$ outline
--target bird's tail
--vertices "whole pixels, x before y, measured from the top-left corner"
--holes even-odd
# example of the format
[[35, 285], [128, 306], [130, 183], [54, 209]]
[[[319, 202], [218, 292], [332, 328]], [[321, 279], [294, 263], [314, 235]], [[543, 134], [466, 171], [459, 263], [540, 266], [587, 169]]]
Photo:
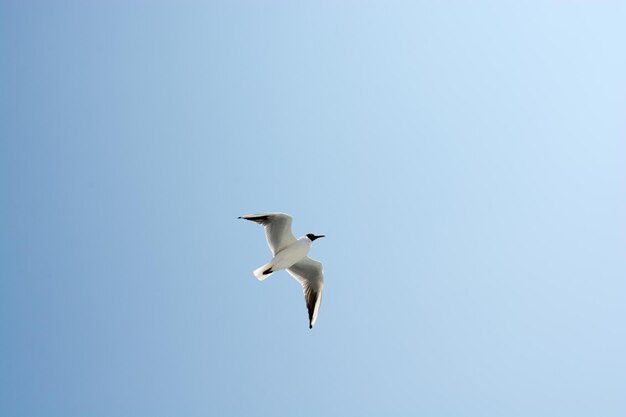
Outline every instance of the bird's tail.
[[265, 279], [271, 275], [274, 271], [272, 269], [272, 263], [271, 261], [253, 271], [253, 273], [257, 279], [261, 281]]

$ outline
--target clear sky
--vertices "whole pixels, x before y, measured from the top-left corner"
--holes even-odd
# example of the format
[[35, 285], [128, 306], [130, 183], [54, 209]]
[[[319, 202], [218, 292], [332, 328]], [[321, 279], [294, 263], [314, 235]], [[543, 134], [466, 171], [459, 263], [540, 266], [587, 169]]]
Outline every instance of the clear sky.
[[[517, 416], [625, 416], [626, 407], [626, 7], [622, 1], [438, 2], [400, 1], [303, 1], [146, 2], [128, 1], [0, 2], [0, 414], [4, 416]], [[325, 264], [325, 291], [316, 327], [310, 331], [300, 285], [283, 271], [260, 283], [251, 272], [271, 258], [260, 226], [237, 219], [240, 214], [281, 210], [294, 216], [294, 234], [327, 234], [314, 244], [311, 255]]]

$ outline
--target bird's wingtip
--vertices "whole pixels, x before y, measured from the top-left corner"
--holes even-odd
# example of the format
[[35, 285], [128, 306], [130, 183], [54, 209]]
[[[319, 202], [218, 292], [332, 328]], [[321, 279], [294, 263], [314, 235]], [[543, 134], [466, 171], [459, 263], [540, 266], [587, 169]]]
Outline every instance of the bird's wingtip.
[[313, 329], [311, 328], [313, 327], [311, 323], [309, 326], [309, 329]]

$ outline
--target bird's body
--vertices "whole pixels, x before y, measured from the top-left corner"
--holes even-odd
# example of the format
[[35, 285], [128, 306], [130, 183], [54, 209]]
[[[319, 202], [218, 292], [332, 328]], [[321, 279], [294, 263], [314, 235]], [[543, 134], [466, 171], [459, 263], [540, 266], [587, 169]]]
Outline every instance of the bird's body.
[[276, 253], [272, 260], [254, 271], [253, 273], [260, 281], [265, 279], [274, 272], [291, 267], [293, 265], [306, 257], [311, 247], [312, 241], [307, 236], [303, 236], [283, 249]]
[[308, 257], [313, 241], [324, 236], [320, 235], [308, 234], [298, 239], [294, 237], [291, 231], [292, 218], [284, 213], [266, 213], [241, 216], [240, 218], [256, 222], [264, 226], [269, 247], [274, 255], [271, 261], [256, 269], [253, 273], [258, 280], [263, 280], [276, 271], [284, 269], [298, 281], [303, 287], [305, 300], [309, 314], [309, 328], [313, 328], [318, 314], [323, 286], [323, 269], [321, 263]]

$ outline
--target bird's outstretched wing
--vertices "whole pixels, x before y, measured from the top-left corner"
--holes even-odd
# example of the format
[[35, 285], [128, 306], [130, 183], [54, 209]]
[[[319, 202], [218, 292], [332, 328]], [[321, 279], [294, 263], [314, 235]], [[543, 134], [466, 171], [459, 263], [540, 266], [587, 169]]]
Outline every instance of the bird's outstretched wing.
[[287, 269], [288, 273], [294, 277], [303, 287], [304, 296], [309, 316], [309, 328], [312, 328], [317, 318], [320, 306], [323, 287], [323, 268], [321, 262], [307, 257], [293, 265]]
[[292, 218], [288, 214], [282, 213], [266, 213], [262, 214], [255, 214], [240, 216], [240, 218], [256, 222], [264, 226], [267, 241], [273, 255], [274, 255], [287, 246], [296, 241], [296, 239], [291, 230]]

